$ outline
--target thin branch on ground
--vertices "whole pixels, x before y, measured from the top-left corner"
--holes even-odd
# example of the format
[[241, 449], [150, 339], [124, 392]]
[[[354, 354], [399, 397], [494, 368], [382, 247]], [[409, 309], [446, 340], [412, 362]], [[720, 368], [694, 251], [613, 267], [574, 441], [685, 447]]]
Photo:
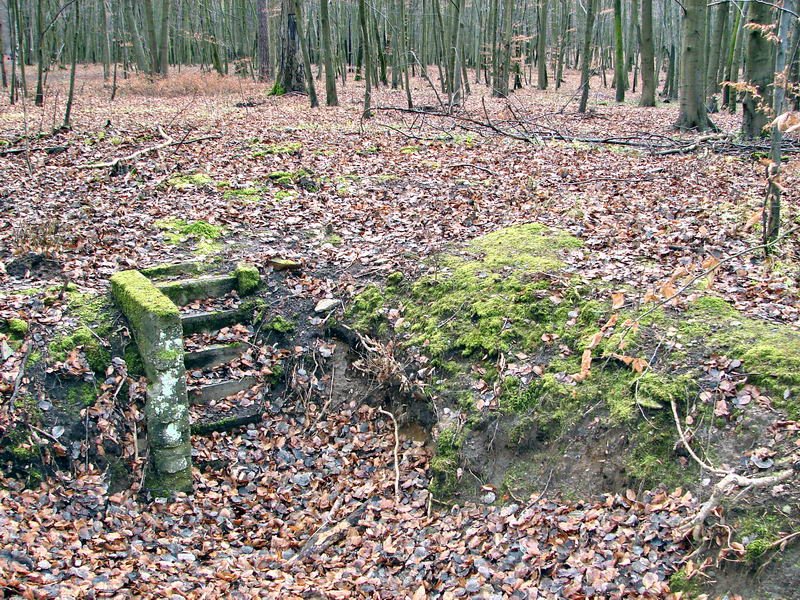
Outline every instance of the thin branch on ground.
[[400, 501], [400, 478], [399, 455], [399, 429], [397, 421], [394, 415], [390, 412], [379, 407], [378, 412], [389, 417], [393, 423], [394, 429], [394, 450], [393, 448], [395, 478], [394, 483], [395, 499], [396, 503]]

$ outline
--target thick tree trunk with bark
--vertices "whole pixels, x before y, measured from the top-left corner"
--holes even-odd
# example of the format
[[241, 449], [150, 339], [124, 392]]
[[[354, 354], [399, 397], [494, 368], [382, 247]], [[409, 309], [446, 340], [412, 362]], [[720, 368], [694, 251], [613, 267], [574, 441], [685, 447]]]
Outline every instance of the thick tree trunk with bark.
[[282, 19], [281, 48], [278, 76], [276, 82], [276, 91], [283, 93], [299, 91], [305, 91], [305, 77], [303, 67], [299, 55], [299, 41], [294, 0], [282, 0]]
[[622, 0], [614, 0], [614, 72], [615, 94], [615, 101], [619, 103], [624, 102], [627, 79], [627, 70], [624, 63], [624, 56], [622, 26]]
[[641, 7], [641, 44], [640, 42], [641, 54], [642, 88], [640, 102], [640, 106], [647, 107], [651, 107], [655, 106], [655, 96], [657, 85], [656, 75], [654, 63], [655, 59], [653, 36], [652, 0], [642, 0]]
[[679, 98], [680, 110], [676, 128], [684, 130], [694, 130], [703, 131], [709, 128], [710, 124], [707, 114], [705, 103], [704, 37], [706, 22], [706, 0], [684, 0], [684, 13], [682, 21], [682, 49], [681, 72], [679, 88]]

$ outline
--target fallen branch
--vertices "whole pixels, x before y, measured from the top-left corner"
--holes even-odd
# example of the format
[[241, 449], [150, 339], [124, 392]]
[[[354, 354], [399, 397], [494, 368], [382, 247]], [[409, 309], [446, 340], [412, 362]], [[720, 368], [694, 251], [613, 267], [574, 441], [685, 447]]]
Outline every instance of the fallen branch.
[[721, 501], [734, 487], [745, 488], [758, 488], [775, 485], [788, 479], [797, 473], [793, 467], [777, 472], [773, 475], [753, 478], [730, 472], [714, 486], [711, 496], [701, 507], [697, 514], [689, 519], [679, 530], [684, 536], [690, 533], [697, 542], [701, 539], [703, 523], [719, 505]]
[[366, 500], [345, 517], [334, 525], [329, 527], [324, 527], [312, 535], [306, 542], [300, 552], [290, 558], [288, 562], [291, 564], [299, 560], [304, 560], [312, 556], [317, 557], [345, 537], [348, 530], [352, 527], [356, 526], [363, 515], [366, 511], [368, 505]]
[[396, 503], [400, 501], [400, 479], [399, 456], [399, 430], [397, 421], [394, 415], [390, 412], [379, 407], [378, 412], [387, 416], [390, 418], [394, 426], [394, 447], [393, 452], [394, 460], [395, 482], [394, 480], [395, 499]]
[[155, 146], [139, 150], [129, 155], [105, 162], [92, 163], [81, 165], [77, 168], [86, 169], [108, 168], [115, 169], [122, 164], [129, 163], [147, 154], [161, 150], [168, 147], [177, 146], [194, 143], [211, 139], [217, 139], [223, 137], [219, 134], [210, 134], [186, 140], [176, 140], [166, 134], [161, 129], [162, 137], [167, 138], [164, 142]]

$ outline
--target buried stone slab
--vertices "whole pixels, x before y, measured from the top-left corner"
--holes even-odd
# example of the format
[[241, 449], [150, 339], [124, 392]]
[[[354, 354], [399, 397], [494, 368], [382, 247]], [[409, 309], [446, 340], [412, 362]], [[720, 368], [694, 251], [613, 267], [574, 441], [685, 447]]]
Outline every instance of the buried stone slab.
[[184, 362], [183, 331], [177, 306], [154, 286], [152, 282], [137, 270], [118, 272], [111, 278], [112, 294], [130, 323], [148, 380], [146, 412], [151, 460], [150, 470], [145, 485], [155, 496], [170, 496], [175, 492], [192, 492], [190, 429]]

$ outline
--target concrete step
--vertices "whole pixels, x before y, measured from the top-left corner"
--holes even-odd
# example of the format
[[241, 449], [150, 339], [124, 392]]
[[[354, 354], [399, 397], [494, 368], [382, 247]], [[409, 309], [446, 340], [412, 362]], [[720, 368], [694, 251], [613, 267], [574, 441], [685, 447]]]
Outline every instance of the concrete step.
[[206, 405], [212, 402], [223, 399], [255, 386], [258, 382], [255, 377], [249, 376], [238, 380], [228, 380], [217, 383], [203, 385], [199, 387], [189, 390], [189, 400], [191, 404], [198, 405]]
[[232, 343], [209, 346], [200, 350], [185, 353], [184, 362], [187, 370], [198, 369], [204, 369], [211, 368], [228, 363], [237, 358], [247, 349], [247, 344], [241, 343]]
[[218, 330], [222, 328], [247, 321], [249, 316], [246, 312], [240, 309], [233, 309], [229, 310], [193, 313], [181, 316], [181, 320], [184, 336], [190, 335], [200, 332], [208, 332]]
[[176, 304], [182, 306], [196, 300], [222, 297], [237, 288], [237, 276], [216, 276], [191, 279], [186, 279], [156, 284], [156, 287]]
[[259, 404], [235, 412], [227, 415], [220, 415], [197, 421], [191, 424], [191, 435], [207, 435], [214, 432], [220, 432], [227, 431], [253, 423], [257, 423], [262, 420], [264, 412], [262, 406]]

